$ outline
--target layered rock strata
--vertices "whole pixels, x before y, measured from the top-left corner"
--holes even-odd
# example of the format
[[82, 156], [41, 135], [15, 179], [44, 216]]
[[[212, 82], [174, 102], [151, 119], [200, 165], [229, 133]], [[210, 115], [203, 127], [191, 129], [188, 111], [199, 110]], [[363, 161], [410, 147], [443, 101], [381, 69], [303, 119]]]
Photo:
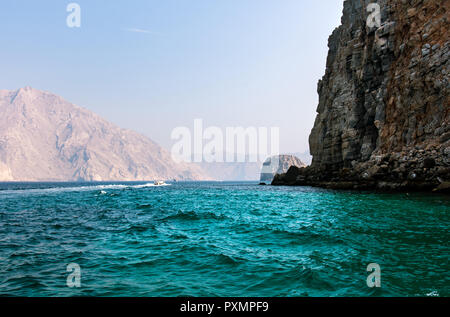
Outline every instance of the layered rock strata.
[[342, 23], [329, 38], [329, 50], [325, 75], [318, 83], [319, 103], [315, 123], [310, 136], [310, 150], [313, 157], [312, 166], [301, 169], [293, 167], [286, 174], [276, 175], [273, 185], [308, 185], [338, 188], [428, 189], [443, 188], [450, 180], [450, 123], [449, 74], [450, 41], [449, 34], [449, 0], [384, 0], [376, 2], [380, 5], [381, 25], [368, 23], [373, 15], [368, 9], [370, 1], [356, 0], [345, 0]]

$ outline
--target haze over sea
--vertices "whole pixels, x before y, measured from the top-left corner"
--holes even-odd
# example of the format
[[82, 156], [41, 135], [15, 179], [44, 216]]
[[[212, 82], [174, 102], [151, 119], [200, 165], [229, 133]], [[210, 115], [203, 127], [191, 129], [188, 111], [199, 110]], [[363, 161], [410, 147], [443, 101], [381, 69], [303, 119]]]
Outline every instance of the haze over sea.
[[[369, 296], [450, 296], [449, 282], [450, 200], [448, 196], [416, 193], [378, 193], [326, 190], [307, 187], [271, 187], [248, 183], [194, 182], [155, 186], [143, 183], [0, 183], [0, 295], [23, 296]], [[378, 263], [381, 268], [381, 288], [371, 289], [366, 284], [368, 263]], [[69, 288], [66, 284], [68, 263], [78, 263], [81, 268], [81, 288]]]

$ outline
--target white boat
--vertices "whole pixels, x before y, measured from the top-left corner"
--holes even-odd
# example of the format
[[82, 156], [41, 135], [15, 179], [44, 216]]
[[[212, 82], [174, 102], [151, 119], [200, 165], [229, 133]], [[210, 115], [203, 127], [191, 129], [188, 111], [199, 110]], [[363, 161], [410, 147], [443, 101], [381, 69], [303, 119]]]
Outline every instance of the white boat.
[[167, 184], [163, 181], [154, 181], [154, 185], [157, 186], [163, 186]]

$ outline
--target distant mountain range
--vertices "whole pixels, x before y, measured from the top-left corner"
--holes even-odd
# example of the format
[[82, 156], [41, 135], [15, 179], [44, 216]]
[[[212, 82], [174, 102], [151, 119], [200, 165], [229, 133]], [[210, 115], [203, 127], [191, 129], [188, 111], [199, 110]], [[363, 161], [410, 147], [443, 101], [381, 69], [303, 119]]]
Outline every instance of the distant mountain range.
[[171, 159], [170, 153], [148, 138], [135, 132], [123, 129], [101, 118], [94, 113], [71, 103], [54, 94], [27, 87], [14, 91], [0, 90], [0, 181], [130, 181], [163, 179], [190, 180], [208, 180], [212, 179], [199, 166], [184, 163], [178, 164]]

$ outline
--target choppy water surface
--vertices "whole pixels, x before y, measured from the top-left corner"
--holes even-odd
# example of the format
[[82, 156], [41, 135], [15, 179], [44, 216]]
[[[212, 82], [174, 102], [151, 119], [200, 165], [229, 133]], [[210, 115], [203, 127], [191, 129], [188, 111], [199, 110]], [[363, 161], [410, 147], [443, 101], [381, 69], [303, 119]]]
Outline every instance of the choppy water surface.
[[[450, 296], [449, 262], [450, 250], [450, 200], [448, 196], [428, 194], [388, 194], [324, 190], [309, 188], [266, 187], [248, 183], [177, 183], [162, 188], [140, 183], [88, 184], [35, 184], [0, 184], [0, 295], [27, 296], [366, 296]], [[366, 286], [366, 268], [369, 263], [378, 263], [381, 267], [381, 289], [371, 289]], [[81, 288], [66, 287], [67, 266], [70, 262], [81, 265]]]

